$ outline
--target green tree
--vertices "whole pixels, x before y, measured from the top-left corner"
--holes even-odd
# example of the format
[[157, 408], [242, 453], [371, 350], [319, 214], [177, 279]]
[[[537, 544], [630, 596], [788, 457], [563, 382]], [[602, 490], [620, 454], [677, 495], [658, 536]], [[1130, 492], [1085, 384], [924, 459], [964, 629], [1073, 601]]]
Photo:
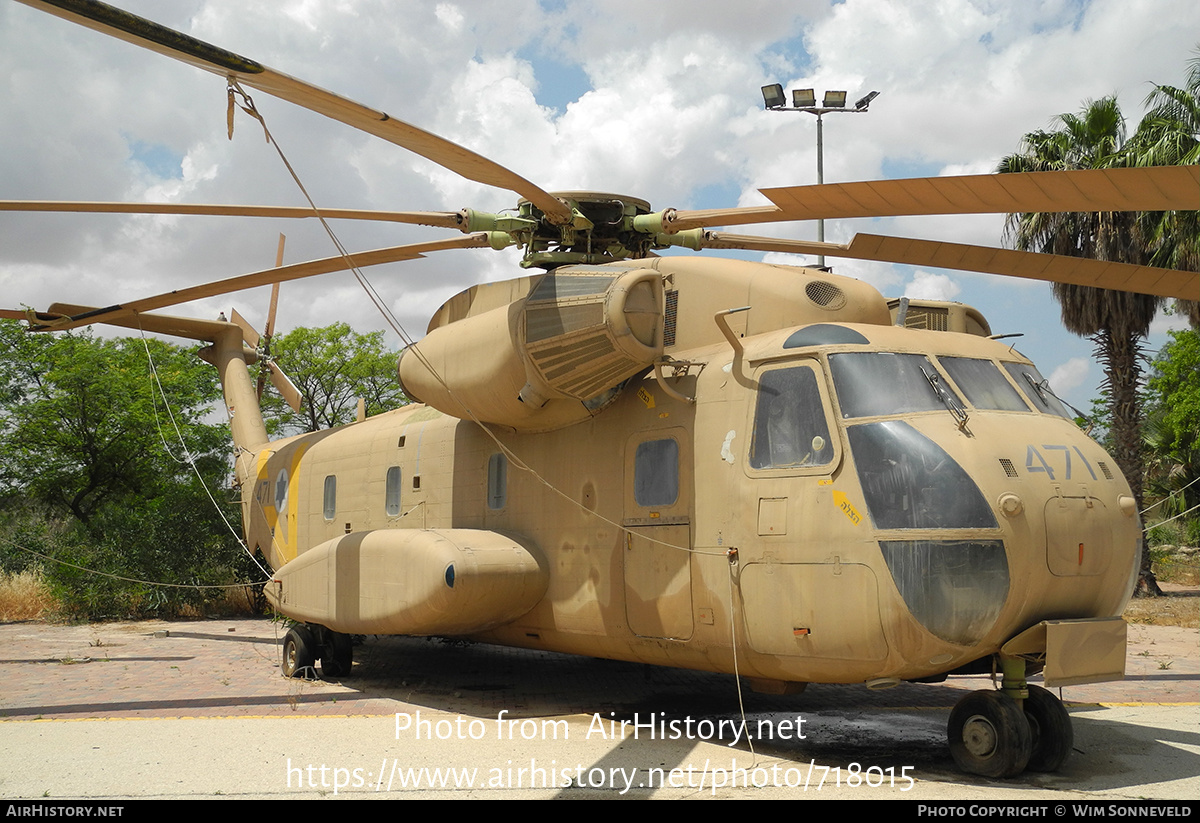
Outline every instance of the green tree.
[[[1104, 370], [1104, 389], [1110, 400], [1111, 434], [1115, 457], [1141, 509], [1144, 471], [1142, 415], [1139, 393], [1141, 378], [1141, 343], [1164, 300], [1158, 297], [1056, 283], [1051, 289], [1061, 306], [1063, 323], [1070, 332], [1092, 338]], [[1128, 164], [1130, 156], [1124, 152], [1125, 122], [1114, 97], [1087, 102], [1080, 114], [1060, 114], [1056, 130], [1032, 132], [1023, 138], [1019, 152], [1000, 161], [999, 172], [1093, 169]], [[1017, 249], [1137, 264], [1147, 263], [1151, 252], [1140, 240], [1135, 213], [1101, 213], [1015, 214], [1008, 216], [1007, 235]], [[1138, 590], [1158, 593], [1148, 552], [1144, 552]]]
[[[1160, 351], [1153, 363], [1148, 386], [1149, 399], [1147, 441], [1150, 451], [1147, 480], [1150, 494], [1162, 501], [1161, 513], [1164, 517], [1179, 514], [1200, 505], [1200, 379], [1200, 330], [1170, 332], [1171, 340]], [[1195, 538], [1200, 529], [1200, 514], [1194, 512], [1185, 522], [1192, 524], [1187, 531]]]
[[[27, 335], [14, 323], [2, 323], [0, 331], [0, 515], [13, 542], [90, 571], [54, 562], [41, 563], [52, 587], [69, 610], [84, 618], [168, 614], [212, 596], [210, 591], [161, 588], [118, 581], [92, 572], [163, 583], [233, 582], [242, 567], [239, 544], [208, 497], [200, 478], [218, 497], [228, 478], [229, 438], [224, 426], [203, 423], [218, 395], [214, 370], [183, 349], [152, 339], [97, 340], [89, 334]], [[190, 462], [174, 431], [171, 414], [181, 430]], [[225, 506], [235, 529], [239, 528], [236, 507]]]
[[[87, 525], [99, 509], [128, 495], [147, 495], [163, 477], [166, 444], [175, 439], [166, 405], [156, 390], [147, 349], [176, 421], [182, 426], [190, 449], [210, 474], [222, 469], [228, 437], [221, 426], [205, 426], [199, 421], [219, 396], [214, 370], [183, 349], [155, 340], [126, 339], [97, 340], [89, 333], [55, 336], [26, 334], [14, 323], [4, 323], [2, 332], [5, 407], [0, 412], [0, 487], [68, 513]], [[183, 452], [176, 442], [170, 449]]]
[[320, 328], [298, 328], [271, 341], [272, 355], [299, 390], [302, 398], [301, 412], [293, 412], [282, 400], [272, 393], [263, 397], [264, 417], [272, 434], [288, 434], [325, 429], [355, 421], [358, 397], [364, 398], [368, 415], [377, 414], [408, 403], [399, 386], [396, 370], [398, 355], [385, 347], [382, 332], [357, 334], [344, 322]]

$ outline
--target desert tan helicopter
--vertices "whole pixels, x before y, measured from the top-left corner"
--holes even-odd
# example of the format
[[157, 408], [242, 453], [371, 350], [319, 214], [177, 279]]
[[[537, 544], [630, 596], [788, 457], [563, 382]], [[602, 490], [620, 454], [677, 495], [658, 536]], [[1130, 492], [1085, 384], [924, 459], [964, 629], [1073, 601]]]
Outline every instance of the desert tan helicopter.
[[[1030, 361], [995, 339], [981, 313], [962, 304], [887, 300], [868, 285], [818, 269], [652, 253], [666, 247], [802, 252], [1001, 274], [1192, 298], [1200, 293], [1195, 273], [864, 234], [844, 245], [723, 234], [706, 227], [854, 216], [1200, 208], [1200, 175], [1194, 167], [900, 180], [765, 190], [773, 206], [702, 211], [656, 210], [636, 197], [588, 192], [551, 193], [454, 143], [243, 58], [91, 0], [52, 0], [36, 7], [225, 77], [233, 93], [255, 88], [388, 140], [475, 181], [513, 191], [521, 198], [516, 214], [321, 211], [327, 217], [386, 219], [461, 230], [464, 236], [282, 267], [101, 309], [57, 304], [45, 312], [4, 311], [43, 331], [103, 322], [210, 342], [200, 355], [219, 369], [230, 415], [247, 540], [275, 569], [266, 592], [279, 611], [299, 622], [284, 639], [283, 671], [290, 676], [317, 663], [328, 676], [351, 673], [353, 633], [467, 636], [487, 642], [738, 674], [762, 691], [795, 692], [810, 682], [885, 685], [999, 670], [1003, 689], [970, 693], [952, 711], [947, 737], [960, 768], [993, 777], [1058, 768], [1072, 749], [1071, 720], [1056, 697], [1025, 679], [1040, 670], [1050, 687], [1121, 678], [1126, 654], [1122, 612], [1137, 573], [1141, 530], [1134, 499], [1111, 458], [1078, 428]], [[246, 323], [172, 318], [151, 311], [202, 297], [446, 249], [523, 246], [525, 277], [468, 288], [436, 311], [425, 338], [402, 353], [398, 377], [416, 404], [330, 430], [269, 442], [249, 369], [259, 337]], [[2, 205], [9, 210], [313, 216], [303, 208], [21, 202]]]

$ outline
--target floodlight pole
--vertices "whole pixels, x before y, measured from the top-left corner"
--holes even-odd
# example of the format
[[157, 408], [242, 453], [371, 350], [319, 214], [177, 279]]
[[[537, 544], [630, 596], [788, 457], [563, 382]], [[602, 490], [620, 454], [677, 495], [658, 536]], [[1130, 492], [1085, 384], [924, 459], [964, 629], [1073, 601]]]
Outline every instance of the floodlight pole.
[[[782, 87], [778, 84], [762, 88], [765, 105], [768, 111], [796, 111], [815, 115], [817, 119], [816, 143], [817, 153], [817, 185], [823, 184], [823, 115], [827, 113], [866, 113], [870, 103], [880, 92], [873, 91], [855, 103], [854, 108], [848, 108], [844, 106], [845, 92], [827, 92], [823, 106], [809, 105], [800, 105], [789, 107], [782, 105]], [[824, 242], [824, 218], [818, 218], [818, 242]], [[842, 105], [829, 105], [831, 95], [841, 95]], [[818, 267], [825, 268], [825, 255], [818, 255]], [[803, 92], [792, 91], [794, 98]], [[811, 95], [811, 99], [815, 105], [815, 95]]]

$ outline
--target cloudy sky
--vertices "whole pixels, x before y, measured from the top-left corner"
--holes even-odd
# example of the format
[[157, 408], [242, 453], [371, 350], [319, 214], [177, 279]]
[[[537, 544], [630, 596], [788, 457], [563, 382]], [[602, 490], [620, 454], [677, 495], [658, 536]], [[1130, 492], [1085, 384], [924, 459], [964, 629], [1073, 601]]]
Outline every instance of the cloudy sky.
[[[851, 102], [871, 89], [882, 92], [866, 115], [826, 116], [825, 179], [835, 181], [987, 172], [1031, 130], [1050, 127], [1056, 114], [1078, 111], [1086, 100], [1116, 94], [1133, 129], [1153, 82], [1179, 85], [1200, 37], [1200, 5], [1191, 0], [828, 2], [819, 0], [536, 2], [400, 2], [396, 0], [289, 0], [248, 4], [243, 0], [123, 0], [125, 8], [462, 143], [550, 190], [594, 189], [641, 196], [655, 207], [704, 208], [765, 203], [758, 187], [815, 183], [815, 119], [805, 114], [764, 112], [759, 89], [763, 84], [848, 90]], [[10, 1], [0, 2], [0, 199], [116, 200], [302, 205], [302, 196], [254, 122], [240, 114], [233, 142], [227, 140], [222, 79]], [[43, 308], [55, 300], [101, 305], [272, 266], [279, 231], [287, 234], [287, 263], [334, 254], [318, 224], [242, 218], [24, 215], [0, 214], [0, 304]], [[384, 142], [257, 92], [256, 104], [317, 204], [326, 207], [432, 210], [506, 209], [516, 197], [472, 183]], [[1102, 377], [1088, 343], [1063, 331], [1048, 286], [993, 277], [851, 261], [832, 261], [837, 272], [867, 280], [886, 294], [961, 300], [982, 310], [996, 333], [1025, 333], [1018, 345], [1072, 402], [1086, 408]], [[428, 317], [446, 297], [475, 282], [518, 276], [516, 253], [472, 249], [366, 271], [411, 334], [422, 334]], [[341, 273], [283, 286], [280, 328], [345, 320], [361, 331], [385, 326], [351, 276]], [[826, 239], [842, 243], [859, 231], [1000, 245], [1002, 216], [831, 221]], [[350, 249], [367, 249], [450, 236], [433, 228], [341, 223], [335, 226]], [[264, 288], [172, 311], [210, 316], [232, 304], [260, 323], [269, 300]], [[747, 231], [816, 239], [816, 224], [800, 223]], [[1170, 318], [1159, 318], [1150, 346], [1160, 346]]]

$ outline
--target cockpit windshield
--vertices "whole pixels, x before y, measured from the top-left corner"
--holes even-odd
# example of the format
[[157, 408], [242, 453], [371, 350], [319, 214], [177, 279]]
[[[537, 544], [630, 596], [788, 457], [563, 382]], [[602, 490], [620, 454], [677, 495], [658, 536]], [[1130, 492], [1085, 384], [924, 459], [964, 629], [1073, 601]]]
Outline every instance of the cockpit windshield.
[[849, 352], [831, 354], [829, 359], [843, 417], [850, 418], [902, 414], [943, 409], [948, 401], [959, 402], [947, 385], [938, 386], [930, 377], [938, 374], [928, 357], [923, 355], [882, 352]]
[[[976, 409], [1016, 412], [1036, 411], [1072, 419], [1072, 415], [1056, 397], [1038, 370], [1033, 365], [1010, 362], [997, 363], [989, 359], [944, 355], [936, 355], [937, 367], [927, 355], [884, 352], [842, 352], [829, 355], [830, 367], [843, 418], [848, 419], [909, 414], [946, 408], [958, 419], [966, 419], [967, 412], [962, 397]], [[953, 380], [954, 387], [942, 379], [938, 366]]]
[[977, 408], [1008, 411], [1030, 411], [1020, 395], [1005, 378], [995, 363], [990, 360], [962, 357], [939, 356], [938, 361], [967, 397], [971, 404]]
[[1033, 365], [1007, 362], [1003, 364], [1007, 371], [1036, 409], [1043, 412], [1060, 416], [1067, 419], [1075, 419], [1051, 391], [1048, 382]]

